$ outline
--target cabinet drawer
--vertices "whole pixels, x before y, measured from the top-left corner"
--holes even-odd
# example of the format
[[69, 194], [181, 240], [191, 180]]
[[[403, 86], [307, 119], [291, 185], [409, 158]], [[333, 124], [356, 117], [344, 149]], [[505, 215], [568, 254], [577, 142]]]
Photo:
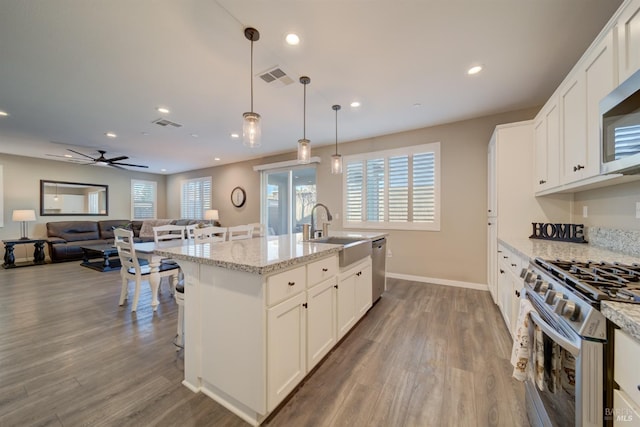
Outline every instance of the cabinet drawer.
[[308, 264], [307, 269], [307, 287], [312, 287], [312, 286], [336, 275], [338, 270], [338, 256], [333, 256], [328, 258], [327, 258]]
[[636, 405], [640, 405], [640, 371], [637, 367], [637, 362], [640, 358], [640, 343], [626, 333], [621, 330], [615, 330], [614, 369], [614, 379], [620, 387], [632, 400]]
[[614, 426], [636, 427], [640, 427], [640, 411], [637, 406], [630, 400], [626, 394], [618, 390], [614, 390], [614, 406], [610, 413], [611, 414], [605, 414], [612, 418]]
[[306, 286], [306, 270], [305, 265], [297, 268], [272, 275], [267, 278], [267, 305], [273, 305], [304, 290]]

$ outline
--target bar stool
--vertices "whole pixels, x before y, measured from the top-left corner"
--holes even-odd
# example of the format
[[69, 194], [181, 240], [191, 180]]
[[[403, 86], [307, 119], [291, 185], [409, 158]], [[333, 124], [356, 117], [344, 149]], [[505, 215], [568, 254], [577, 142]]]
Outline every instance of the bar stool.
[[178, 313], [177, 334], [176, 338], [173, 343], [177, 346], [176, 352], [184, 348], [184, 283], [180, 283], [176, 285], [174, 296], [175, 300], [178, 306]]

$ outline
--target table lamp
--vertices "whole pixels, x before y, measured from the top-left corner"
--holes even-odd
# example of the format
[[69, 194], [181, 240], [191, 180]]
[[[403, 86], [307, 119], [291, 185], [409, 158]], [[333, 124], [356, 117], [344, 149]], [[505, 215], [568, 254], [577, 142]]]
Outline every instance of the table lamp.
[[12, 216], [12, 220], [18, 222], [16, 221], [21, 221], [21, 236], [20, 240], [29, 240], [28, 233], [28, 226], [27, 222], [37, 221], [36, 220], [35, 210], [13, 210]]
[[219, 219], [219, 215], [218, 210], [214, 210], [206, 210], [205, 213], [204, 218], [207, 220], [209, 220], [211, 225], [213, 225], [213, 221], [218, 221]]

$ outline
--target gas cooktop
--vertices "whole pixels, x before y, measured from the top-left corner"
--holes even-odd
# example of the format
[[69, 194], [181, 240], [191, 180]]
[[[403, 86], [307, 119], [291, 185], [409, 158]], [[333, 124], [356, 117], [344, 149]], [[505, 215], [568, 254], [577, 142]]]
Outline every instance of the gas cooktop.
[[625, 264], [604, 262], [553, 260], [546, 260], [537, 257], [534, 263], [590, 301], [597, 303], [602, 300], [636, 303], [640, 303], [640, 264]]

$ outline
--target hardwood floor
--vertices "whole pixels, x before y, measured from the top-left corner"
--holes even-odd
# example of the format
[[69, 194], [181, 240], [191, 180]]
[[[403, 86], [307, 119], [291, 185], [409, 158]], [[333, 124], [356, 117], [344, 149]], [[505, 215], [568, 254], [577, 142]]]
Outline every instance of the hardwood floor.
[[[0, 426], [48, 425], [53, 426], [105, 425], [110, 426], [247, 426], [243, 421], [201, 393], [196, 395], [181, 385], [183, 360], [172, 344], [176, 332], [177, 306], [164, 283], [157, 313], [151, 312], [149, 288], [144, 283], [137, 314], [131, 314], [129, 305], [118, 307], [120, 281], [118, 272], [99, 273], [72, 262], [0, 271]], [[271, 426], [527, 426], [522, 385], [511, 378], [510, 353], [511, 342], [499, 313], [487, 292], [390, 280], [384, 297], [265, 424]]]

